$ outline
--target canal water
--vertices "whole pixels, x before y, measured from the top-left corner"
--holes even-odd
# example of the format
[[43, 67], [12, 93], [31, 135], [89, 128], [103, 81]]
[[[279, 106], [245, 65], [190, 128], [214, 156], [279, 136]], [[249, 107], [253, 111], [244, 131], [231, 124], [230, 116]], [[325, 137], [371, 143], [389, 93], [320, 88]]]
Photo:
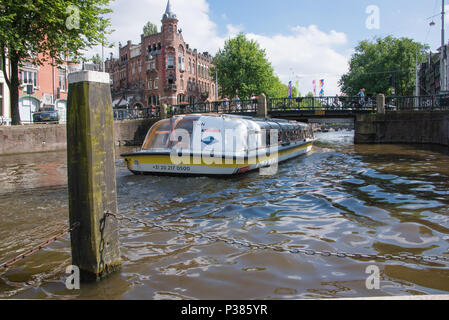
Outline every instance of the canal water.
[[[402, 145], [353, 145], [353, 132], [321, 133], [312, 153], [280, 165], [278, 174], [274, 176], [261, 176], [256, 172], [230, 179], [135, 176], [129, 173], [122, 162], [117, 158], [117, 181], [119, 210], [127, 216], [215, 236], [221, 236], [263, 244], [280, 245], [318, 250], [372, 254], [398, 254], [402, 252], [426, 255], [449, 255], [449, 156], [445, 149]], [[70, 291], [65, 288], [65, 268], [71, 264], [70, 245], [68, 236], [5, 271], [0, 271], [0, 298], [27, 299], [290, 299], [365, 297], [399, 295], [443, 294], [449, 293], [449, 265], [444, 263], [403, 261], [369, 261], [346, 258], [313, 256], [239, 247], [219, 242], [212, 243], [123, 221], [120, 230], [122, 269], [99, 284], [82, 284], [80, 290]], [[0, 262], [16, 256], [64, 229], [68, 224], [67, 168], [65, 152], [0, 157]], [[373, 264], [380, 270], [379, 289], [368, 289], [366, 269]], [[131, 150], [120, 148], [117, 153]]]

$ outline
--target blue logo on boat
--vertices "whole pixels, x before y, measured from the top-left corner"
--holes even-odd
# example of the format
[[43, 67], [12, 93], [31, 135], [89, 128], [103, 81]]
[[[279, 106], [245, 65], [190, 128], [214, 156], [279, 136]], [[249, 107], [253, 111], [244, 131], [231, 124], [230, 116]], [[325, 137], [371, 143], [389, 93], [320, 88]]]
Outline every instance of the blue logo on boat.
[[210, 136], [202, 140], [203, 143], [207, 145], [210, 145], [216, 143], [217, 141], [214, 137]]

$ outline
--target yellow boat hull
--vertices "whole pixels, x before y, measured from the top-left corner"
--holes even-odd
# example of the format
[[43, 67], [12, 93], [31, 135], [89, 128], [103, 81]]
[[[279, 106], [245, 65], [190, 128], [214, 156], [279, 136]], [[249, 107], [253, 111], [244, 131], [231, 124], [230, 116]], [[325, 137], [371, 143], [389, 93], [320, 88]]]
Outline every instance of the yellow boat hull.
[[239, 174], [275, 165], [279, 163], [299, 156], [307, 153], [312, 150], [313, 141], [296, 144], [281, 150], [277, 153], [269, 156], [240, 159], [210, 158], [204, 158], [192, 156], [183, 159], [183, 163], [174, 163], [168, 154], [163, 155], [145, 152], [139, 152], [122, 155], [128, 169], [135, 174], [154, 174], [187, 175], [212, 175], [223, 176]]

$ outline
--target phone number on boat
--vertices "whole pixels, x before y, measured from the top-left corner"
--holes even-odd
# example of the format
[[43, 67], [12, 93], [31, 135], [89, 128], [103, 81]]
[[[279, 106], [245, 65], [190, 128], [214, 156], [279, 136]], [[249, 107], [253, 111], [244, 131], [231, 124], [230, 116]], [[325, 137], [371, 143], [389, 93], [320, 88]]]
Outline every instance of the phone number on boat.
[[164, 171], [164, 172], [168, 171], [173, 172], [188, 172], [192, 169], [188, 166], [169, 165], [153, 165], [153, 170], [160, 171]]

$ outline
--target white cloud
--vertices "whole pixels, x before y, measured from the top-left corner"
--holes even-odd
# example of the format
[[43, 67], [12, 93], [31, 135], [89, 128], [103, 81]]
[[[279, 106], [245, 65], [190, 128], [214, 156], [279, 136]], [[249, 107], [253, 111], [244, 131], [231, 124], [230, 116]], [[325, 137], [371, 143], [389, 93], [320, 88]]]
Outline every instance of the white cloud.
[[[160, 31], [162, 16], [165, 11], [167, 2], [166, 0], [116, 0], [111, 6], [113, 13], [111, 16], [112, 29], [116, 30], [109, 37], [109, 41], [115, 43], [117, 47], [119, 42], [126, 44], [127, 40], [131, 40], [135, 44], [140, 43], [142, 30], [145, 23], [149, 21], [157, 25]], [[171, 0], [172, 10], [177, 16], [179, 23], [178, 27], [183, 30], [184, 40], [189, 44], [191, 48], [196, 48], [201, 52], [207, 51], [214, 54], [223, 43], [226, 37], [218, 37], [218, 26], [209, 18], [210, 10], [209, 5], [206, 0]], [[240, 30], [239, 27], [234, 27], [228, 24], [228, 29], [231, 35], [236, 30]], [[118, 48], [111, 50], [107, 50], [108, 53], [112, 51], [116, 56], [118, 52]], [[96, 52], [102, 48], [96, 48]]]
[[[266, 48], [267, 54], [275, 70], [282, 82], [287, 83], [291, 80], [294, 82], [299, 81], [299, 86], [300, 92], [304, 95], [312, 90], [312, 81], [315, 80], [325, 79], [325, 95], [334, 95], [339, 93], [338, 82], [341, 75], [347, 72], [348, 68], [348, 57], [338, 52], [333, 48], [336, 46], [343, 46], [347, 44], [348, 40], [345, 34], [334, 31], [327, 33], [319, 30], [317, 26], [313, 25], [307, 27], [297, 26], [291, 29], [291, 34], [287, 35], [276, 35], [269, 37], [251, 33], [246, 36], [255, 40], [264, 48]], [[317, 93], [319, 93], [319, 89], [317, 85]]]
[[[248, 32], [247, 37], [255, 40], [267, 51], [267, 55], [280, 79], [286, 84], [290, 80], [296, 82], [298, 75], [300, 78], [300, 92], [304, 94], [312, 90], [312, 80], [326, 79], [325, 95], [334, 95], [339, 91], [337, 82], [341, 74], [347, 72], [347, 63], [349, 56], [340, 53], [334, 48], [343, 46], [342, 51], [347, 51], [348, 40], [345, 34], [333, 30], [327, 33], [322, 31], [315, 25], [293, 27], [288, 34], [279, 34], [272, 36], [266, 36]], [[210, 8], [207, 0], [171, 0], [172, 9], [179, 19], [179, 26], [183, 31], [184, 40], [189, 44], [191, 48], [196, 48], [201, 52], [207, 51], [213, 55], [223, 46], [225, 41], [243, 31], [243, 25], [226, 24], [226, 34], [219, 34], [219, 29], [216, 23], [210, 18]], [[114, 12], [111, 16], [112, 28], [116, 30], [109, 38], [110, 42], [126, 44], [127, 39], [139, 44], [143, 26], [149, 20], [160, 28], [162, 16], [165, 11], [167, 0], [116, 0], [111, 6]], [[111, 51], [117, 56], [118, 50], [117, 47]], [[105, 57], [109, 56], [110, 49], [106, 49]], [[94, 52], [101, 52], [101, 48], [95, 48]], [[92, 55], [94, 51], [87, 53], [88, 58]]]

